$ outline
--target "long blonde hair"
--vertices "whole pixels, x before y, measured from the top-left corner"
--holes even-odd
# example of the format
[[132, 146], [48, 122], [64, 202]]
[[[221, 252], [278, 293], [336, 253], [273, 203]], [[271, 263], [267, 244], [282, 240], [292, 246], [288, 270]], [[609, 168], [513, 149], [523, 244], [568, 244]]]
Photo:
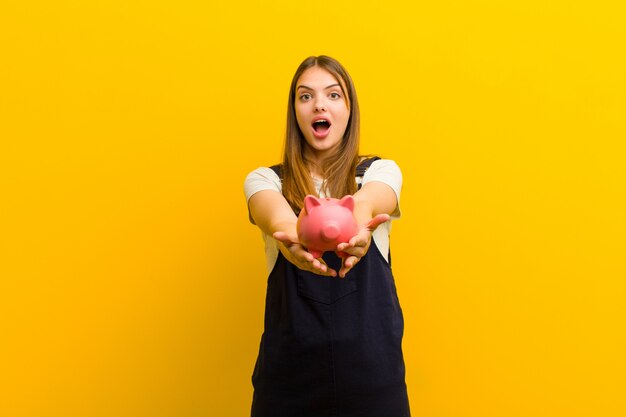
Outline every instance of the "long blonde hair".
[[359, 160], [360, 116], [358, 102], [353, 82], [346, 70], [338, 61], [328, 56], [321, 55], [306, 58], [297, 69], [292, 80], [289, 94], [286, 135], [281, 168], [282, 174], [282, 193], [297, 214], [302, 209], [304, 197], [308, 194], [319, 195], [316, 191], [304, 153], [304, 146], [306, 142], [297, 122], [295, 109], [296, 89], [297, 82], [304, 71], [315, 66], [325, 69], [337, 79], [346, 98], [350, 113], [348, 123], [342, 140], [336, 153], [325, 160], [321, 168], [325, 181], [323, 190], [325, 195], [339, 198], [348, 194], [353, 195], [356, 191], [355, 173]]

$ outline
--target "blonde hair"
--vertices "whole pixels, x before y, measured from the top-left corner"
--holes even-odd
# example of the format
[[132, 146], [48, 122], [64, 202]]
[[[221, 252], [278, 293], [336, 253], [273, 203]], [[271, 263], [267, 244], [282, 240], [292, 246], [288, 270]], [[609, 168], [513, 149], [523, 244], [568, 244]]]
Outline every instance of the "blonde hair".
[[318, 195], [312, 180], [308, 163], [304, 154], [304, 146], [306, 142], [297, 122], [295, 109], [296, 89], [297, 82], [303, 72], [312, 67], [319, 67], [326, 70], [337, 79], [346, 98], [350, 113], [348, 123], [342, 140], [336, 153], [325, 160], [321, 168], [325, 181], [323, 190], [325, 195], [339, 198], [345, 195], [354, 194], [357, 189], [355, 174], [359, 159], [360, 116], [358, 103], [353, 81], [343, 66], [336, 60], [327, 56], [322, 55], [308, 57], [300, 64], [293, 77], [289, 93], [286, 135], [281, 168], [282, 176], [282, 193], [297, 214], [302, 209], [304, 198], [307, 194]]

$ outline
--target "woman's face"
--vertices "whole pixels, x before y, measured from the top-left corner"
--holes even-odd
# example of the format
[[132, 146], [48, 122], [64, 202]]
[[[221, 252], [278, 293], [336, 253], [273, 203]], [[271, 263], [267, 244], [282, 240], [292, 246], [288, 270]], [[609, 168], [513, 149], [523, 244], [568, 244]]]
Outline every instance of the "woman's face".
[[298, 124], [308, 146], [306, 148], [316, 160], [322, 159], [334, 153], [342, 141], [350, 115], [348, 102], [337, 79], [328, 70], [315, 66], [304, 71], [296, 83], [295, 101], [294, 105]]

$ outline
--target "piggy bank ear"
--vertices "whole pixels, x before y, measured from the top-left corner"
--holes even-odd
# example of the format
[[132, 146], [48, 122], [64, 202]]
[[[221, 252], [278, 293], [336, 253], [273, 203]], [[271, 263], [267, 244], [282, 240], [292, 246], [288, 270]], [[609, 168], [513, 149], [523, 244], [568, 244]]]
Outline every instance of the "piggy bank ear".
[[313, 207], [320, 206], [321, 204], [320, 200], [314, 196], [310, 195], [306, 195], [304, 201], [304, 205], [306, 213], [308, 214]]
[[354, 210], [354, 205], [355, 207], [354, 198], [350, 195], [346, 195], [340, 200], [339, 204], [342, 206], [348, 208], [352, 213]]

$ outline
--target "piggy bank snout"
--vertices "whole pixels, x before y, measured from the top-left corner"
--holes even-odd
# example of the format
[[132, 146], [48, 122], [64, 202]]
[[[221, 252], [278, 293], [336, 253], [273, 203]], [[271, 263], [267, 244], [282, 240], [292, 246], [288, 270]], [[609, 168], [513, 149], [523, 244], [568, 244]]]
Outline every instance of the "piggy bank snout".
[[341, 230], [338, 223], [334, 222], [330, 222], [326, 224], [325, 224], [321, 230], [321, 234], [322, 238], [326, 241], [333, 241], [338, 238], [341, 232]]
[[352, 196], [346, 196], [340, 200], [330, 198], [322, 199], [312, 196], [306, 196], [303, 210], [299, 214], [297, 226], [297, 231], [299, 240], [315, 258], [322, 256], [325, 251], [334, 251], [339, 243], [348, 242], [350, 238], [356, 234], [358, 230], [356, 220], [353, 214], [354, 204]]

